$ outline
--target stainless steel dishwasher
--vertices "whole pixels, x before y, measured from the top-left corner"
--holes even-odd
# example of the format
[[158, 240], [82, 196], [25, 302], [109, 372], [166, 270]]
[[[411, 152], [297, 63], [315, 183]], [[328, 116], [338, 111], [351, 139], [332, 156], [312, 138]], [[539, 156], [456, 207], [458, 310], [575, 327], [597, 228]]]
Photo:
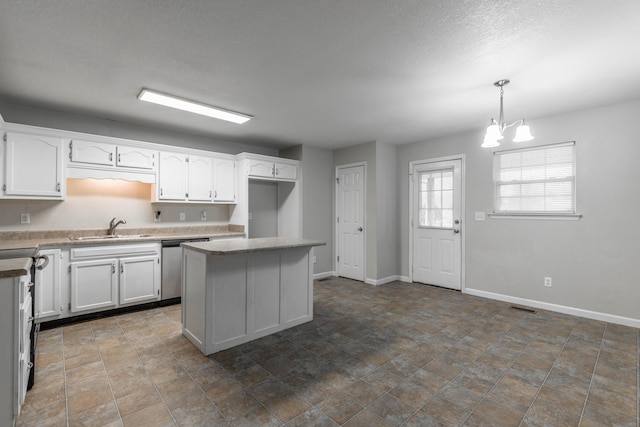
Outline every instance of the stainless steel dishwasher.
[[194, 239], [186, 239], [164, 240], [161, 242], [162, 246], [162, 268], [161, 291], [161, 300], [164, 300], [181, 297], [181, 285], [182, 249], [179, 245], [184, 242], [196, 242], [209, 241], [209, 238], [196, 238]]

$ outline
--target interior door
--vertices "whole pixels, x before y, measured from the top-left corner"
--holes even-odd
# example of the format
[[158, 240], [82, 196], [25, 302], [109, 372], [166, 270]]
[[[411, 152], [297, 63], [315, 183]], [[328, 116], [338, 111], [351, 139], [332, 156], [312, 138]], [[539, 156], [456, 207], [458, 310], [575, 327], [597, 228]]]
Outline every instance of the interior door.
[[338, 168], [337, 194], [338, 198], [337, 205], [338, 216], [337, 220], [338, 224], [338, 275], [356, 280], [364, 281], [365, 276], [364, 263], [364, 165]]
[[462, 161], [458, 159], [431, 163], [421, 163], [413, 166], [413, 210], [412, 214], [413, 260], [413, 281], [428, 284], [436, 285], [457, 290], [461, 290], [461, 203], [461, 175]]

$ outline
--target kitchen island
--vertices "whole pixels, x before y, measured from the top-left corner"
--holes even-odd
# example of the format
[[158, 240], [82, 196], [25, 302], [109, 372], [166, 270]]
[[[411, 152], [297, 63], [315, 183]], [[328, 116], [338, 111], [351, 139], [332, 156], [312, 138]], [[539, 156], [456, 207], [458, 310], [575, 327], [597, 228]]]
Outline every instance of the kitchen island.
[[198, 348], [207, 355], [311, 321], [313, 317], [313, 247], [326, 245], [322, 242], [300, 239], [278, 237], [274, 238], [244, 239], [221, 241], [183, 243], [182, 333]]

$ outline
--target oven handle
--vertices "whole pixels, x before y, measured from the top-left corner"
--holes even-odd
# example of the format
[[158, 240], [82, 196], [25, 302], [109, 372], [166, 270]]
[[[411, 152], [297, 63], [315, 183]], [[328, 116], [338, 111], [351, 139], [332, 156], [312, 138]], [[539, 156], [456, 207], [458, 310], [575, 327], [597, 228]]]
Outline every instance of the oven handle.
[[43, 270], [48, 265], [49, 261], [50, 261], [48, 256], [46, 255], [41, 255], [36, 258], [36, 263], [42, 260], [43, 260], [42, 264], [36, 264], [36, 269], [39, 270]]

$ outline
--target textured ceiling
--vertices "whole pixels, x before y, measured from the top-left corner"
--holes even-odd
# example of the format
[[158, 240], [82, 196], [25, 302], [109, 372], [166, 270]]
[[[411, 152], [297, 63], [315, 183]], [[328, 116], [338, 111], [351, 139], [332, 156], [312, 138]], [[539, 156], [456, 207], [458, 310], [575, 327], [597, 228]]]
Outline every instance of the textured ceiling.
[[[534, 0], [516, 1], [494, 0], [439, 1], [429, 0], [191, 0], [187, 1], [157, 0], [0, 0], [0, 97], [9, 101], [235, 141], [283, 147], [302, 143], [322, 147], [334, 148], [376, 140], [397, 145], [466, 130], [483, 129], [498, 112], [498, 91], [491, 83], [504, 77], [512, 80], [505, 90], [505, 110], [507, 122], [526, 117], [534, 132], [536, 117], [640, 98], [640, 0]], [[243, 125], [236, 125], [140, 102], [135, 98], [143, 86], [251, 115], [256, 118]], [[0, 112], [9, 121], [10, 112]]]

